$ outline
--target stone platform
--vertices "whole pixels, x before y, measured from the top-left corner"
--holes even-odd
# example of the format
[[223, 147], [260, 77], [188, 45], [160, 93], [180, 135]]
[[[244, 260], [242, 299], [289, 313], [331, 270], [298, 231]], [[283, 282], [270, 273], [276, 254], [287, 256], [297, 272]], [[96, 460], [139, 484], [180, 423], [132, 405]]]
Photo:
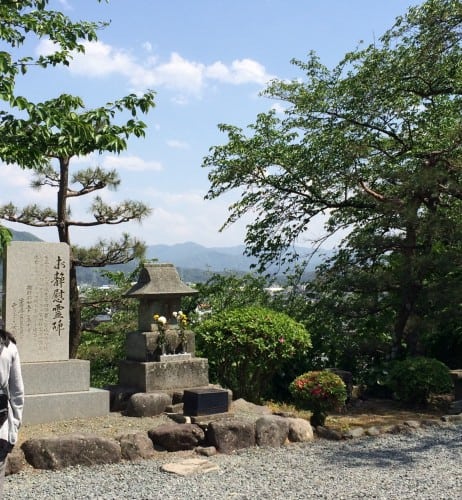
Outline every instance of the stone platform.
[[108, 391], [89, 387], [90, 375], [90, 361], [72, 359], [63, 361], [42, 362], [22, 363], [22, 371], [25, 389], [25, 402], [23, 420], [23, 424], [36, 424], [76, 418], [84, 418], [108, 415], [109, 411], [110, 396]]
[[123, 387], [128, 387], [133, 388], [140, 392], [150, 392], [162, 390], [166, 390], [200, 387], [208, 386], [208, 360], [205, 358], [198, 358], [194, 357], [186, 360], [180, 360], [153, 362], [143, 362], [127, 360], [120, 361], [119, 366], [119, 385]]

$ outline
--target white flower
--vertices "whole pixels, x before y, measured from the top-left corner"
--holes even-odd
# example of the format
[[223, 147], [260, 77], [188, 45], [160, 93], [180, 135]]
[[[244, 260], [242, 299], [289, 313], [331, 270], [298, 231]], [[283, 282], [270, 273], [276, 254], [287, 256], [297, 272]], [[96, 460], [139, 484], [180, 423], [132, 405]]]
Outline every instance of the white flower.
[[158, 322], [162, 324], [166, 324], [167, 322], [167, 320], [164, 316], [160, 316], [157, 320]]

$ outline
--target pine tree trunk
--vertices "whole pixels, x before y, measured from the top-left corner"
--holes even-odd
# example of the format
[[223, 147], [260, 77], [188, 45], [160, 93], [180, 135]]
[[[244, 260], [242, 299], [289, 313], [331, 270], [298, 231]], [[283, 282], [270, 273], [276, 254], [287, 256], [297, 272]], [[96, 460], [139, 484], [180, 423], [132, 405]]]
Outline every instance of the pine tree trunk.
[[81, 305], [78, 288], [76, 266], [71, 264], [70, 275], [70, 292], [69, 299], [70, 303], [69, 312], [69, 357], [72, 359], [76, 357], [78, 348], [80, 343], [81, 333]]

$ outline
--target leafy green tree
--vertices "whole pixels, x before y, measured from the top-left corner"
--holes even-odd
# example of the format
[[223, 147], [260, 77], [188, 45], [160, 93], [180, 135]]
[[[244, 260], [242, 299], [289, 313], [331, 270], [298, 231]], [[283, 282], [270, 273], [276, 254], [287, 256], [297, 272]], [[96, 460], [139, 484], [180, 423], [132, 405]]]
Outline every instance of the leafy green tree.
[[292, 245], [308, 234], [314, 217], [326, 216], [326, 239], [341, 230], [348, 231], [336, 256], [320, 273], [316, 284], [318, 321], [325, 321], [327, 309], [321, 302], [329, 303], [329, 317], [339, 336], [371, 334], [380, 341], [389, 336], [393, 357], [425, 351], [423, 338], [444, 323], [453, 307], [441, 308], [441, 302], [454, 300], [462, 294], [461, 268], [462, 204], [461, 160], [462, 148], [462, 88], [461, 43], [462, 3], [457, 0], [430, 0], [410, 10], [375, 43], [347, 54], [336, 67], [328, 70], [312, 52], [306, 62], [294, 61], [295, 66], [304, 72], [304, 77], [291, 81], [273, 81], [264, 94], [286, 105], [285, 115], [279, 118], [274, 111], [258, 115], [247, 136], [241, 128], [229, 125], [219, 125], [229, 138], [226, 144], [214, 147], [204, 161], [211, 184], [207, 198], [213, 199], [235, 189], [241, 192], [240, 198], [230, 207], [231, 213], [224, 228], [248, 212], [256, 215], [249, 225], [246, 237], [247, 253], [259, 258], [259, 269], [265, 269], [273, 261], [289, 262], [297, 257]]
[[[11, 121], [12, 117], [11, 113], [24, 107], [27, 102], [26, 98], [15, 95], [15, 83], [19, 75], [24, 75], [32, 65], [44, 68], [61, 64], [68, 65], [73, 52], [84, 52], [83, 41], [93, 41], [97, 39], [97, 31], [108, 23], [96, 22], [74, 22], [60, 12], [48, 8], [49, 0], [16, 0], [0, 2], [0, 40], [9, 50], [3, 49], [0, 53], [0, 100], [4, 102], [7, 110], [0, 111], [0, 131], [5, 118]], [[16, 163], [27, 168], [43, 164], [43, 157], [31, 148], [24, 150], [22, 143], [16, 148], [12, 148], [11, 142], [4, 146], [3, 139], [3, 134], [0, 134], [0, 159], [8, 163]], [[28, 55], [23, 55], [22, 46], [28, 41], [47, 37], [54, 45], [55, 51], [49, 54], [36, 56]]]
[[[141, 96], [130, 95], [96, 109], [86, 110], [81, 98], [65, 95], [39, 104], [25, 103], [24, 112], [27, 116], [21, 119], [5, 117], [2, 126], [3, 140], [14, 148], [19, 145], [36, 151], [51, 163], [39, 167], [32, 187], [39, 189], [45, 185], [57, 189], [57, 209], [29, 205], [21, 209], [10, 203], [0, 208], [0, 219], [38, 227], [57, 227], [59, 241], [71, 245], [70, 227], [93, 227], [105, 224], [114, 225], [134, 220], [140, 221], [150, 214], [150, 208], [140, 202], [127, 200], [117, 205], [108, 205], [97, 195], [90, 206], [91, 216], [88, 220], [73, 219], [71, 214], [70, 201], [106, 188], [116, 189], [121, 182], [115, 170], [106, 170], [98, 166], [77, 171], [71, 174], [71, 159], [94, 152], [105, 152], [118, 153], [127, 148], [127, 140], [130, 136], [143, 137], [146, 125], [138, 117], [138, 113], [146, 113], [154, 104], [154, 92], [148, 92]], [[76, 271], [77, 266], [96, 267], [124, 263], [143, 255], [145, 245], [125, 233], [119, 241], [100, 241], [88, 250], [77, 246], [71, 247], [70, 292], [70, 356], [75, 358], [81, 335], [80, 314], [81, 310]], [[126, 122], [114, 123], [118, 116], [128, 111], [131, 116]]]
[[[73, 22], [61, 13], [47, 8], [48, 0], [26, 0], [16, 1], [0, 1], [0, 40], [3, 46], [0, 52], [0, 101], [4, 102], [9, 111], [0, 110], [0, 160], [9, 163], [17, 163], [24, 167], [29, 167], [43, 163], [43, 157], [33, 149], [20, 146], [13, 148], [11, 142], [6, 148], [3, 142], [2, 124], [5, 116], [10, 117], [15, 108], [20, 107], [24, 98], [16, 98], [14, 93], [16, 78], [20, 75], [24, 75], [30, 66], [39, 66], [44, 68], [61, 64], [68, 65], [72, 50], [80, 53], [84, 51], [83, 41], [89, 41], [96, 40], [98, 30], [106, 25], [105, 23], [85, 22]], [[36, 57], [28, 55], [20, 55], [20, 49], [28, 39], [35, 38], [46, 37], [55, 44], [56, 49], [53, 53]], [[6, 228], [0, 226], [0, 241], [3, 247], [11, 238]], [[9, 47], [9, 52], [3, 47]]]

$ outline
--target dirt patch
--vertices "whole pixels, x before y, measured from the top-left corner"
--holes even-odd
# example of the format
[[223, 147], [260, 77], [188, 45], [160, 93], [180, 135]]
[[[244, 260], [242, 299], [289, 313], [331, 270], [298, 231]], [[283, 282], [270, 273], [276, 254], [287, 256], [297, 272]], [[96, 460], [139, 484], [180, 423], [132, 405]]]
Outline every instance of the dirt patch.
[[423, 409], [412, 409], [404, 407], [396, 401], [385, 399], [370, 399], [368, 400], [358, 400], [347, 406], [345, 412], [329, 415], [326, 421], [327, 426], [335, 429], [344, 431], [356, 426], [366, 427], [390, 425], [401, 423], [408, 420], [415, 420], [419, 421], [431, 419], [438, 420], [446, 413], [442, 407], [431, 407]]

